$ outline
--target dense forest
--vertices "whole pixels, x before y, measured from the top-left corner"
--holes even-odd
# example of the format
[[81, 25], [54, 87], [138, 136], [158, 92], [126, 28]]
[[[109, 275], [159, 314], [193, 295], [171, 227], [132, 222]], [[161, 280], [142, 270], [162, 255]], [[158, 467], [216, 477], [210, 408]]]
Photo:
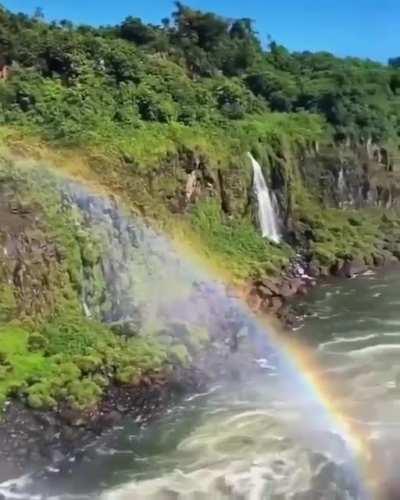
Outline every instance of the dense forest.
[[232, 121], [249, 120], [264, 121], [274, 112], [304, 115], [309, 113], [322, 115], [336, 141], [351, 141], [355, 143], [397, 141], [400, 127], [400, 67], [398, 58], [391, 59], [388, 65], [354, 58], [338, 58], [329, 53], [292, 53], [272, 40], [264, 50], [252, 19], [226, 19], [211, 13], [194, 10], [177, 2], [171, 17], [163, 19], [160, 25], [149, 25], [130, 15], [117, 26], [76, 26], [67, 20], [46, 22], [40, 9], [33, 16], [12, 13], [0, 7], [0, 65], [10, 67], [8, 80], [0, 82], [1, 123], [26, 125], [52, 139], [69, 142], [90, 141], [142, 128], [154, 123], [223, 128], [231, 126]]

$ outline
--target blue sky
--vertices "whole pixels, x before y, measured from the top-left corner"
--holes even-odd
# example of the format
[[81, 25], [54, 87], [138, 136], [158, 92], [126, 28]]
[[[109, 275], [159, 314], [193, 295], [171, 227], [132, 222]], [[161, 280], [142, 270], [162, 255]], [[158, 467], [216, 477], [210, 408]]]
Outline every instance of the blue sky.
[[[198, 9], [210, 10], [228, 17], [249, 17], [255, 20], [257, 29], [262, 39], [266, 40], [268, 34], [292, 50], [326, 50], [342, 56], [350, 55], [369, 58], [385, 62], [390, 57], [400, 56], [400, 37], [398, 33], [400, 26], [400, 0], [188, 0], [182, 2]], [[173, 2], [168, 0], [0, 0], [3, 5], [11, 10], [32, 13], [37, 6], [42, 7], [47, 19], [69, 19], [77, 23], [100, 24], [113, 24], [119, 22], [128, 15], [140, 17], [148, 22], [157, 23], [164, 17], [168, 16], [173, 9]]]

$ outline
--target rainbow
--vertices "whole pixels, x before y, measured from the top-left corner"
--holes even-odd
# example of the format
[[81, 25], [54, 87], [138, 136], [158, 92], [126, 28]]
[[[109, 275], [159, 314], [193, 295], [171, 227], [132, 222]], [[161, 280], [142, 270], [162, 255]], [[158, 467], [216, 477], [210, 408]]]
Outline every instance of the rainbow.
[[[266, 337], [276, 351], [283, 356], [291, 372], [300, 381], [303, 388], [321, 408], [331, 423], [333, 428], [340, 435], [347, 445], [354, 460], [361, 485], [364, 490], [363, 494], [366, 499], [378, 498], [375, 490], [378, 477], [377, 466], [373, 462], [371, 450], [369, 448], [366, 433], [361, 424], [360, 425], [340, 408], [340, 388], [334, 387], [317, 362], [313, 353], [298, 342], [279, 332], [279, 328], [266, 318], [255, 318], [244, 300], [237, 299], [237, 304], [246, 316], [257, 324], [258, 330], [265, 332]], [[168, 241], [185, 260], [196, 268], [196, 272], [206, 277], [206, 281], [227, 283], [227, 276], [221, 276], [219, 272], [200, 257], [180, 236]], [[49, 165], [53, 173], [65, 179], [84, 185], [91, 193], [100, 196], [114, 195], [97, 180], [89, 175], [82, 176], [76, 171], [69, 172], [65, 169], [53, 168]], [[35, 162], [30, 164], [35, 168], [39, 165]], [[26, 162], [20, 160], [19, 166]]]

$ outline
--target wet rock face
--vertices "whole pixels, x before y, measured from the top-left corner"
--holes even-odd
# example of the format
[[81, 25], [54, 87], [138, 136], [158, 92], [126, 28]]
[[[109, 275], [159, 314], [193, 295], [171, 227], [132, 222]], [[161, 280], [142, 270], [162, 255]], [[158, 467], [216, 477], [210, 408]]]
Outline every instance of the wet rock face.
[[65, 279], [64, 272], [60, 264], [62, 259], [56, 245], [51, 239], [39, 206], [21, 199], [8, 183], [0, 183], [0, 250], [3, 256], [0, 260], [1, 288], [0, 292], [4, 311], [4, 302], [14, 303], [13, 315], [20, 317], [40, 317], [51, 313], [55, 306], [55, 297], [61, 284]]
[[301, 272], [289, 274], [284, 277], [273, 279], [267, 278], [255, 281], [249, 289], [246, 298], [247, 303], [251, 310], [257, 313], [275, 314], [287, 326], [291, 327], [295, 326], [296, 318], [289, 307], [287, 307], [287, 302], [297, 294], [306, 294], [309, 288], [315, 285], [315, 281], [300, 268]]
[[387, 155], [368, 155], [364, 147], [355, 147], [342, 150], [332, 148], [321, 152], [314, 156], [309, 155], [304, 158], [300, 165], [302, 175], [309, 189], [315, 190], [315, 186], [320, 186], [318, 191], [321, 199], [326, 205], [341, 208], [381, 207], [388, 208], [399, 206], [400, 202], [399, 176], [389, 170]]
[[366, 271], [367, 270], [367, 266], [364, 261], [360, 259], [356, 259], [352, 261], [346, 261], [337, 266], [333, 273], [334, 274], [339, 277], [347, 278], [351, 278]]
[[[201, 380], [189, 371], [175, 379], [171, 378], [168, 382], [163, 378], [144, 380], [140, 386], [134, 387], [113, 386], [109, 388], [100, 405], [93, 411], [85, 413], [62, 407], [58, 412], [45, 412], [33, 411], [18, 402], [14, 402], [8, 406], [2, 418], [0, 429], [0, 482], [27, 472], [36, 471], [51, 464], [53, 475], [66, 473], [72, 467], [79, 466], [79, 461], [86, 455], [85, 446], [96, 441], [102, 433], [120, 422], [124, 418], [129, 418], [143, 426], [161, 414], [177, 392], [201, 389]], [[40, 474], [46, 474], [46, 468]]]

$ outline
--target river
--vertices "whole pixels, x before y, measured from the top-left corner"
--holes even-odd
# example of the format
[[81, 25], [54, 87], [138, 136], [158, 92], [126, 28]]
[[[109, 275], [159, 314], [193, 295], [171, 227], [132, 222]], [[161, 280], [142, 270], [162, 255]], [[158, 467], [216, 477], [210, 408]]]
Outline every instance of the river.
[[[84, 459], [67, 474], [58, 474], [44, 485], [28, 483], [21, 489], [34, 495], [46, 487], [49, 496], [61, 498], [116, 500], [204, 500], [209, 499], [260, 500], [264, 499], [327, 500], [377, 498], [370, 491], [369, 481], [396, 483], [397, 457], [400, 453], [400, 272], [394, 271], [369, 272], [355, 279], [333, 281], [318, 286], [296, 304], [296, 309], [302, 312], [299, 327], [291, 334], [313, 351], [319, 368], [316, 376], [328, 379], [334, 389], [328, 406], [338, 408], [358, 430], [358, 439], [370, 454], [368, 467], [362, 466], [358, 451], [346, 439], [352, 437], [338, 431], [336, 417], [302, 388], [302, 382], [281, 372], [274, 363], [273, 357], [255, 360], [261, 370], [249, 377], [239, 372], [236, 380], [222, 381], [205, 394], [194, 395], [172, 406], [162, 419], [142, 430], [134, 423], [127, 421], [90, 449]], [[370, 477], [372, 468], [377, 477]]]

